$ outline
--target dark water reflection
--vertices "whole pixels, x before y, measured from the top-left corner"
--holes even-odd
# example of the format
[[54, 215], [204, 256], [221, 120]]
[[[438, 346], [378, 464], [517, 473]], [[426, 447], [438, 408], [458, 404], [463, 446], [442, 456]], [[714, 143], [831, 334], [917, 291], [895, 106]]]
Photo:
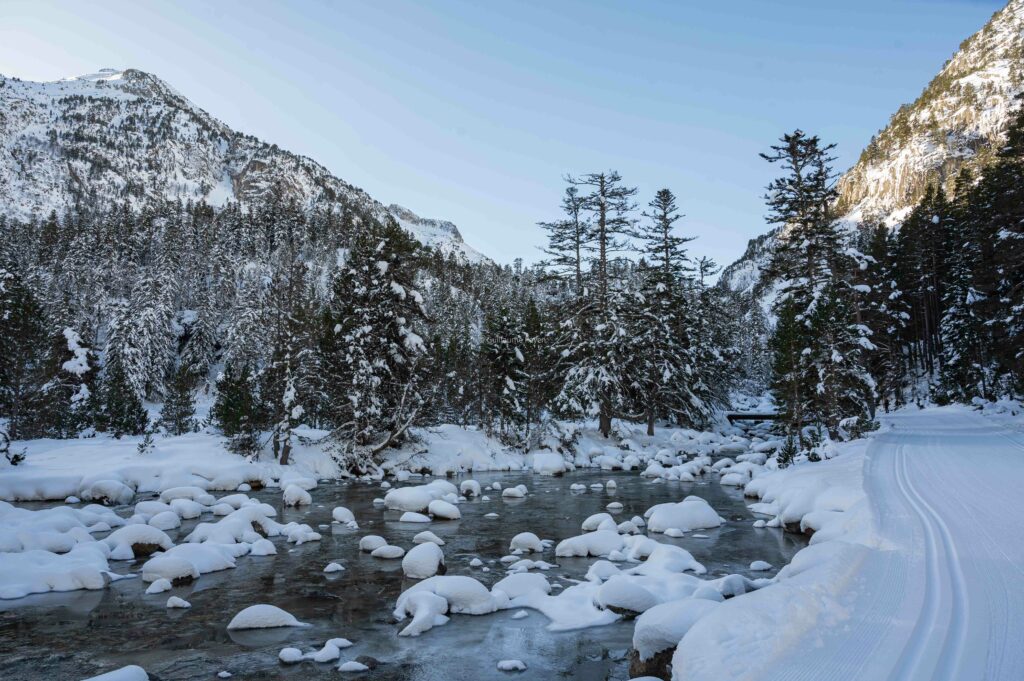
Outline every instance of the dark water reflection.
[[[361, 674], [363, 678], [420, 681], [475, 681], [509, 677], [496, 669], [497, 660], [515, 658], [527, 662], [529, 679], [628, 679], [626, 656], [631, 644], [632, 622], [573, 632], [549, 633], [546, 618], [537, 612], [515, 621], [510, 610], [482, 617], [454, 616], [451, 622], [415, 638], [398, 637], [391, 613], [398, 594], [413, 582], [404, 578], [399, 561], [378, 560], [357, 551], [358, 537], [376, 533], [408, 550], [414, 535], [427, 528], [446, 541], [444, 551], [450, 574], [470, 574], [489, 586], [505, 575], [497, 559], [507, 554], [509, 539], [523, 530], [556, 540], [579, 534], [582, 520], [615, 499], [626, 507], [615, 518], [625, 521], [656, 503], [680, 500], [689, 493], [704, 497], [729, 522], [720, 528], [692, 533], [675, 540], [659, 535], [658, 540], [682, 545], [708, 568], [709, 577], [732, 573], [746, 574], [753, 559], [783, 566], [806, 542], [772, 529], [755, 529], [740, 492], [714, 482], [652, 484], [636, 474], [586, 471], [555, 479], [523, 473], [482, 473], [471, 476], [485, 485], [496, 480], [505, 486], [525, 483], [532, 493], [524, 500], [506, 501], [492, 491], [490, 501], [474, 500], [461, 505], [463, 520], [415, 524], [397, 522], [399, 515], [371, 503], [385, 492], [373, 484], [323, 484], [313, 491], [314, 506], [298, 510], [281, 508], [281, 490], [264, 490], [254, 495], [278, 508], [280, 521], [300, 520], [314, 526], [330, 523], [332, 507], [343, 504], [353, 510], [361, 528], [355, 532], [335, 526], [320, 530], [324, 540], [295, 547], [276, 537], [277, 556], [240, 558], [236, 569], [205, 575], [192, 585], [156, 595], [145, 595], [141, 579], [117, 581], [104, 590], [41, 595], [0, 603], [0, 671], [5, 679], [78, 679], [127, 664], [141, 664], [155, 680], [212, 679], [223, 669], [240, 679], [313, 679], [338, 677], [337, 663], [282, 666], [276, 656], [285, 645], [307, 650], [319, 649], [328, 638], [346, 637], [356, 644], [342, 652], [342, 661], [366, 655], [382, 662], [375, 670]], [[225, 624], [240, 610], [259, 601], [278, 605], [313, 626], [305, 628], [228, 632]], [[568, 585], [581, 577], [594, 559], [554, 559], [552, 548], [542, 558], [560, 566], [546, 573], [550, 581]], [[601, 482], [615, 478], [618, 489], [569, 493], [569, 484]], [[191, 610], [168, 610], [164, 606], [169, 595], [179, 596], [193, 604]], [[111, 562], [116, 573], [138, 572], [143, 562]], [[347, 567], [344, 572], [325, 575], [322, 568], [333, 559]], [[170, 536], [180, 541], [197, 522], [188, 521]], [[468, 567], [473, 557], [480, 557], [491, 571]], [[490, 511], [500, 513], [498, 520], [483, 517]]]

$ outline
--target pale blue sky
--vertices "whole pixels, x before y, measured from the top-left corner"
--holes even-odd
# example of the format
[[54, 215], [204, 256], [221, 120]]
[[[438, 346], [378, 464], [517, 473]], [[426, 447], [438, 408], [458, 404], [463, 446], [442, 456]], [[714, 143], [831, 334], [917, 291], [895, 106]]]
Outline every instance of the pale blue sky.
[[839, 144], [839, 169], [846, 168], [900, 104], [914, 99], [947, 58], [1003, 4], [995, 0], [594, 1], [282, 2], [59, 2], [0, 0], [0, 73], [32, 80], [53, 80], [109, 67], [133, 67], [154, 73], [230, 126], [310, 157], [385, 203], [397, 202], [422, 215], [454, 220], [470, 244], [499, 261], [538, 260], [543, 237], [535, 222], [556, 217], [563, 174], [614, 168], [639, 189], [641, 205], [662, 185], [674, 190], [685, 215], [681, 231], [699, 237], [691, 248], [727, 264], [741, 254], [748, 239], [764, 231], [762, 193], [774, 170], [756, 156], [782, 133], [798, 126]]

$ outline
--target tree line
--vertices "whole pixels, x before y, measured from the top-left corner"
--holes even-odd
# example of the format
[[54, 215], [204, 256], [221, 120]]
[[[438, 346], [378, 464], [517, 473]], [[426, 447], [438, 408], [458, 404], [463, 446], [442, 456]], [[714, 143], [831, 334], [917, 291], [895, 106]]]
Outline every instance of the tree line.
[[161, 432], [177, 436], [211, 424], [223, 433], [232, 449], [251, 457], [265, 452], [285, 464], [300, 437], [323, 437], [338, 460], [352, 471], [371, 471], [383, 450], [404, 440], [412, 427], [448, 422], [479, 427], [517, 447], [534, 447], [550, 433], [553, 419], [595, 418], [606, 435], [614, 418], [702, 426], [728, 399], [728, 392], [758, 351], [743, 348], [764, 341], [745, 333], [741, 320], [750, 302], [709, 284], [716, 265], [691, 258], [675, 229], [679, 214], [673, 194], [663, 189], [640, 211], [617, 172], [569, 178], [560, 218], [543, 224], [549, 236], [548, 261], [531, 267], [477, 263], [420, 245], [390, 217], [348, 204], [302, 206], [277, 193], [260, 206], [213, 208], [202, 203], [106, 206], [87, 201], [63, 215], [28, 221], [0, 220], [0, 402], [5, 435], [14, 440], [109, 433], [115, 437]]

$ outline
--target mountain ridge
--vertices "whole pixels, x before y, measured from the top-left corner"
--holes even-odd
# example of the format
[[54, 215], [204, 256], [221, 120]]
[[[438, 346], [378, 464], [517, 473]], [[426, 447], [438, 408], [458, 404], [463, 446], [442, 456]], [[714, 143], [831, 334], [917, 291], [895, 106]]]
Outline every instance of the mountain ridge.
[[132, 68], [103, 70], [82, 76], [43, 83], [0, 76], [0, 210], [9, 217], [22, 218], [68, 209], [87, 195], [140, 206], [157, 199], [204, 201], [218, 208], [233, 200], [243, 206], [278, 195], [306, 206], [350, 203], [366, 209], [379, 218], [390, 215], [423, 244], [477, 263], [489, 259], [465, 243], [456, 226], [448, 221], [425, 218], [397, 205], [386, 206], [361, 189], [341, 179], [313, 159], [286, 150], [234, 129], [205, 111], [156, 75]]

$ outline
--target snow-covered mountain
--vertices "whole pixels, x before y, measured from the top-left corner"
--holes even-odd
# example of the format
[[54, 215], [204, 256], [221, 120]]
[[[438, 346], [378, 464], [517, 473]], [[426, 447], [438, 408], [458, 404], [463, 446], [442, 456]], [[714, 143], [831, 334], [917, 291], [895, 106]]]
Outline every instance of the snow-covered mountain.
[[315, 202], [344, 202], [364, 207], [381, 217], [390, 213], [421, 242], [441, 251], [458, 253], [475, 262], [486, 258], [464, 242], [454, 223], [425, 219], [404, 208], [380, 204], [362, 190], [338, 178], [316, 162], [234, 130], [208, 114], [157, 77], [141, 71], [105, 69], [97, 73], [50, 83], [29, 82], [0, 75], [0, 212], [18, 218], [64, 210], [86, 196], [141, 204], [154, 199], [202, 200], [219, 207], [232, 200], [244, 205], [276, 193], [306, 206]]
[[[902, 106], [891, 118], [889, 124], [873, 138], [858, 160], [839, 180], [840, 200], [837, 208], [850, 225], [865, 218], [882, 219], [895, 228], [909, 210], [919, 201], [930, 183], [940, 184], [951, 195], [956, 177], [964, 166], [976, 168], [988, 163], [998, 149], [1014, 108], [1014, 98], [1024, 91], [1024, 0], [1011, 0], [1007, 6], [996, 13], [980, 31], [968, 38], [912, 104]], [[721, 282], [734, 290], [753, 291], [759, 295], [771, 289], [771, 282], [763, 282], [761, 274], [769, 260], [777, 229], [752, 240], [743, 256], [723, 271]]]

